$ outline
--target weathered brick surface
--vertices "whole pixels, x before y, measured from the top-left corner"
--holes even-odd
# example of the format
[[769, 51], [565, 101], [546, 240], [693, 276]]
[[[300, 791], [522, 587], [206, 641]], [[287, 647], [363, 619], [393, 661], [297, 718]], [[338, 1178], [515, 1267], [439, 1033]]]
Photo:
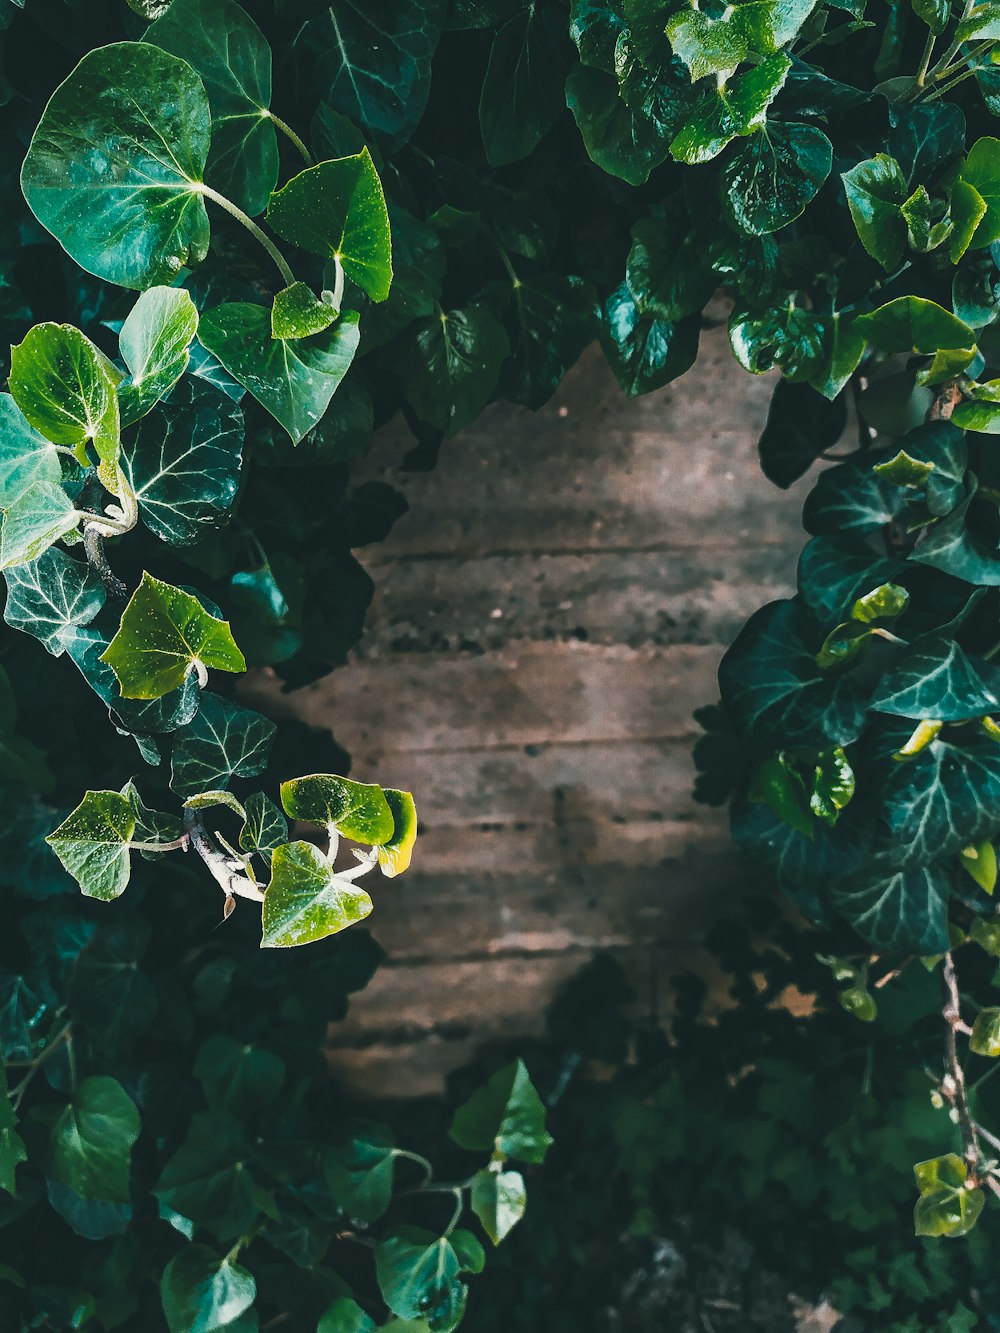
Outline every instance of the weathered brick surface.
[[715, 669], [723, 650], [752, 609], [790, 590], [802, 537], [799, 520], [804, 484], [782, 494], [760, 476], [755, 449], [773, 383], [747, 375], [731, 359], [723, 329], [706, 333], [697, 366], [669, 389], [629, 403], [593, 349], [540, 414], [498, 404], [443, 449], [435, 472], [399, 473], [398, 464], [412, 444], [401, 424], [381, 431], [365, 467], [403, 490], [411, 506], [386, 543], [359, 553], [378, 589], [364, 638], [348, 668], [288, 697], [262, 676], [251, 687], [274, 711], [294, 711], [315, 725], [329, 726], [353, 755], [355, 777], [413, 789], [424, 829], [410, 875], [377, 885], [372, 929], [389, 959], [336, 1034], [335, 1063], [357, 1089], [387, 1095], [432, 1091], [484, 1038], [537, 1032], [548, 999], [600, 947], [612, 948], [643, 986], [690, 960], [705, 923], [738, 900], [740, 873], [720, 815], [691, 801], [693, 708], [716, 699]]

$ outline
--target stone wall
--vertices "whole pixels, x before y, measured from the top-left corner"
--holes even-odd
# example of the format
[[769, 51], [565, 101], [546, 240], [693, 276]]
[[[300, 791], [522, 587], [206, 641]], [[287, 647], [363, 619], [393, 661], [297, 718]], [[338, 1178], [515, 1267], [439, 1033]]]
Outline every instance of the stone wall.
[[379, 884], [371, 926], [388, 960], [336, 1033], [335, 1064], [357, 1091], [385, 1096], [433, 1093], [483, 1038], [535, 1033], [553, 992], [600, 948], [622, 957], [646, 1001], [654, 1005], [662, 979], [689, 962], [707, 922], [738, 902], [740, 872], [722, 814], [692, 802], [692, 709], [717, 699], [715, 672], [722, 651], [755, 608], [790, 591], [802, 535], [799, 519], [805, 484], [781, 493], [760, 475], [755, 451], [774, 381], [746, 374], [732, 359], [723, 327], [706, 331], [697, 365], [667, 390], [626, 401], [595, 347], [570, 373], [554, 399], [538, 414], [500, 403], [443, 448], [436, 471], [402, 474], [398, 465], [414, 442], [401, 422], [379, 432], [365, 468], [403, 490], [411, 507], [386, 542], [358, 553], [377, 585], [365, 635], [348, 668], [287, 697], [262, 680], [255, 690], [273, 712], [293, 711], [311, 724], [330, 727], [353, 756], [353, 776], [413, 790], [422, 824], [413, 868], [403, 879]]

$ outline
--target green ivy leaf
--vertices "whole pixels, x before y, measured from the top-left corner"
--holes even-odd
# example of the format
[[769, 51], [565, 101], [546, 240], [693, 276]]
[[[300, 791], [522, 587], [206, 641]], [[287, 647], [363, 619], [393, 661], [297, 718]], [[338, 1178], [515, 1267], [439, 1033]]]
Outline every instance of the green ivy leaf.
[[967, 515], [975, 497], [974, 488], [962, 503], [957, 506], [949, 516], [935, 526], [908, 558], [912, 561], [935, 568], [971, 583], [987, 587], [1000, 586], [1000, 561], [994, 548], [968, 529]]
[[[393, 841], [395, 831], [393, 813], [386, 795], [378, 785], [360, 783], [335, 775], [315, 774], [285, 781], [281, 785], [281, 802], [286, 814], [292, 818], [326, 827], [357, 842], [373, 845], [385, 846]], [[409, 834], [409, 812], [403, 798], [401, 806], [407, 826], [400, 830], [405, 841]], [[394, 797], [405, 798], [407, 793], [394, 793]]]
[[846, 880], [832, 887], [832, 903], [863, 938], [879, 949], [902, 953], [933, 954], [949, 949], [947, 910], [950, 882], [946, 873], [936, 864], [909, 866], [866, 878]]
[[970, 1049], [977, 1054], [992, 1058], [1000, 1057], [1000, 1009], [992, 1006], [980, 1010], [974, 1019], [972, 1032], [969, 1039]]
[[414, 1227], [403, 1227], [376, 1244], [374, 1255], [379, 1288], [390, 1310], [404, 1319], [424, 1319], [433, 1333], [449, 1333], [459, 1322], [465, 1309], [467, 1289], [458, 1276], [463, 1270], [474, 1271], [481, 1269], [484, 1257], [478, 1243], [466, 1232], [455, 1232], [448, 1236], [436, 1237], [433, 1232]]
[[69, 1103], [58, 1115], [50, 1131], [45, 1162], [46, 1175], [71, 1189], [83, 1199], [115, 1203], [128, 1203], [131, 1151], [140, 1134], [141, 1118], [135, 1105], [116, 1079], [104, 1076], [94, 1076], [83, 1080], [75, 1090]]
[[472, 1182], [470, 1203], [472, 1209], [494, 1245], [499, 1245], [524, 1215], [527, 1201], [523, 1176], [518, 1171], [497, 1171], [487, 1168], [476, 1173]]
[[20, 178], [26, 200], [37, 218], [83, 269], [107, 281], [139, 290], [174, 280], [185, 266], [192, 267], [203, 261], [209, 246], [209, 223], [200, 187], [211, 138], [211, 115], [203, 84], [189, 64], [147, 44], [119, 43], [90, 51], [50, 98], [30, 144]]
[[602, 310], [600, 334], [602, 348], [621, 387], [629, 397], [649, 392], [674, 380], [691, 367], [697, 355], [700, 326], [700, 316], [673, 322], [641, 315], [627, 284], [623, 283], [607, 299]]
[[376, 1333], [376, 1326], [374, 1321], [352, 1298], [342, 1297], [334, 1301], [322, 1317], [317, 1328], [317, 1333]]
[[60, 486], [44, 481], [36, 481], [7, 507], [3, 509], [0, 524], [0, 569], [6, 570], [35, 560], [57, 541], [75, 531], [81, 516], [66, 493]]
[[11, 348], [10, 390], [27, 421], [55, 444], [74, 447], [81, 465], [88, 466], [87, 444], [92, 442], [99, 458], [99, 476], [108, 490], [117, 491], [117, 467], [120, 448], [120, 426], [117, 388], [119, 374], [88, 338], [71, 326], [50, 323], [33, 326], [21, 344]]
[[968, 364], [974, 354], [976, 343], [975, 331], [933, 301], [913, 296], [904, 296], [895, 299], [873, 311], [856, 319], [855, 326], [879, 349], [887, 352], [916, 353], [935, 356], [941, 349], [957, 351], [963, 359], [962, 364]]
[[189, 293], [182, 288], [152, 287], [140, 295], [121, 328], [118, 342], [130, 375], [118, 388], [122, 425], [127, 426], [144, 416], [167, 395], [186, 370], [190, 359], [189, 347], [197, 331], [198, 311]]
[[479, 120], [486, 157], [491, 167], [504, 166], [528, 157], [554, 123], [563, 108], [561, 81], [553, 75], [560, 65], [559, 39], [563, 36], [558, 17], [543, 5], [528, 5], [502, 25], [493, 40], [479, 103]]
[[669, 157], [669, 138], [664, 138], [656, 122], [629, 107], [620, 97], [617, 80], [599, 70], [578, 64], [570, 71], [566, 84], [566, 102], [576, 122], [590, 159], [604, 171], [635, 186], [644, 185], [653, 170]]
[[494, 284], [489, 294], [499, 291], [498, 312], [504, 318], [511, 337], [512, 357], [503, 365], [499, 388], [504, 397], [537, 410], [552, 396], [566, 373], [593, 340], [597, 328], [595, 295], [591, 285], [576, 277], [553, 274], [543, 274], [518, 279], [516, 285]]
[[922, 1236], [957, 1238], [966, 1235], [974, 1226], [985, 1205], [985, 1195], [981, 1189], [969, 1190], [962, 1188], [945, 1190], [922, 1195], [915, 1206], [914, 1215], [915, 1234]]
[[1000, 700], [984, 678], [983, 673], [953, 639], [930, 639], [908, 649], [878, 684], [868, 705], [875, 711], [918, 720], [929, 718], [946, 722], [955, 722], [969, 720], [1000, 708]]
[[[68, 993], [72, 1020], [83, 1024], [92, 1032], [100, 1032], [103, 1049], [112, 1053], [127, 1053], [157, 1019], [160, 1007], [154, 983], [142, 965], [152, 933], [150, 925], [141, 918], [119, 911], [93, 933], [76, 958]], [[147, 836], [149, 829], [137, 827], [136, 834], [151, 842], [158, 840], [157, 835]], [[175, 821], [176, 830], [180, 833], [180, 821]]]
[[833, 149], [830, 141], [822, 131], [810, 125], [767, 122], [741, 143], [727, 160], [722, 172], [726, 203], [735, 222], [747, 233], [758, 236], [772, 233], [787, 225], [801, 215], [829, 176], [832, 166]]
[[164, 1269], [160, 1285], [162, 1305], [170, 1333], [227, 1333], [233, 1323], [252, 1306], [256, 1298], [256, 1283], [253, 1276], [228, 1256], [220, 1259], [208, 1247], [193, 1243], [177, 1253]]
[[815, 0], [743, 0], [728, 7], [718, 19], [698, 10], [684, 10], [670, 18], [666, 31], [675, 52], [689, 67], [692, 79], [733, 70], [752, 52], [763, 54], [777, 51], [796, 36], [815, 6]]
[[691, 164], [697, 164], [713, 160], [736, 136], [745, 136], [764, 125], [767, 109], [782, 88], [791, 66], [791, 61], [782, 53], [775, 53], [730, 82], [722, 82], [699, 103], [670, 145], [670, 151], [675, 160]]
[[969, 245], [975, 248], [985, 247], [1000, 239], [1000, 138], [984, 137], [977, 140], [970, 150], [961, 170], [960, 179], [975, 190], [985, 206], [985, 210], [978, 223]]
[[510, 351], [507, 334], [494, 315], [482, 307], [472, 306], [441, 313], [416, 323], [399, 347], [394, 363], [408, 399], [419, 418], [449, 435], [453, 435], [473, 421], [487, 404], [496, 387], [502, 364]]
[[308, 337], [324, 331], [338, 318], [338, 313], [331, 304], [315, 296], [311, 289], [304, 282], [297, 282], [278, 293], [275, 297], [271, 313], [271, 334], [274, 339], [296, 339]]
[[764, 801], [785, 824], [811, 839], [813, 835], [813, 823], [805, 785], [795, 765], [782, 751], [765, 759], [755, 771], [747, 795], [751, 802]]
[[68, 872], [77, 880], [84, 895], [106, 901], [119, 897], [128, 885], [130, 874], [130, 846], [136, 831], [135, 813], [127, 797], [116, 791], [88, 791], [79, 806], [46, 839]]
[[782, 735], [787, 745], [847, 745], [859, 736], [866, 712], [863, 701], [851, 679], [822, 674], [803, 638], [806, 628], [801, 611], [791, 602], [775, 602], [761, 609], [750, 619], [720, 665], [719, 679], [726, 710], [750, 744], [770, 750], [774, 734]]
[[57, 452], [46, 438], [30, 426], [11, 395], [0, 393], [0, 511], [8, 508], [37, 482], [57, 484], [62, 476]]
[[295, 47], [305, 77], [320, 89], [334, 109], [362, 128], [390, 139], [394, 148], [407, 141], [421, 120], [429, 93], [432, 58], [443, 28], [446, 8], [444, 0], [400, 0], [384, 10], [375, 10], [363, 0], [343, 0], [334, 7], [327, 6], [303, 27]]
[[122, 696], [127, 699], [156, 699], [181, 686], [198, 665], [233, 672], [245, 671], [246, 663], [232, 636], [228, 623], [210, 614], [195, 597], [181, 589], [160, 581], [146, 572], [122, 614], [119, 629], [99, 660], [111, 666], [119, 682]]
[[385, 1125], [361, 1119], [347, 1125], [324, 1155], [324, 1171], [331, 1192], [340, 1205], [351, 1215], [371, 1223], [384, 1215], [392, 1198], [394, 1167], [398, 1153], [392, 1133]]
[[214, 1033], [200, 1045], [194, 1064], [194, 1075], [201, 1084], [208, 1104], [244, 1117], [273, 1103], [280, 1092], [285, 1079], [286, 1069], [284, 1062], [272, 1052], [250, 1043], [239, 1041], [223, 1033]]
[[160, 539], [174, 546], [189, 546], [227, 522], [240, 482], [245, 421], [239, 405], [209, 383], [190, 377], [175, 389], [168, 401], [148, 413], [123, 450], [122, 468], [136, 497], [142, 522]]
[[65, 653], [67, 638], [72, 638], [74, 627], [88, 624], [100, 611], [106, 600], [105, 588], [100, 578], [87, 563], [77, 560], [60, 550], [50, 548], [33, 561], [15, 566], [6, 571], [7, 592], [4, 619], [11, 627], [31, 634], [40, 640], [50, 654], [57, 657]]
[[248, 1159], [252, 1156], [245, 1125], [228, 1112], [216, 1109], [209, 1112], [196, 1113], [191, 1118], [187, 1136], [167, 1162], [153, 1192], [161, 1203], [182, 1217], [208, 1229], [223, 1242], [244, 1235], [254, 1226], [266, 1197], [255, 1182]]
[[952, 7], [951, 0], [911, 0], [913, 11], [935, 36], [940, 35], [946, 28], [951, 19], [951, 13]]
[[272, 853], [270, 881], [266, 887], [262, 915], [262, 947], [292, 947], [313, 942], [338, 932], [370, 915], [372, 902], [368, 894], [348, 881], [337, 878], [322, 853], [312, 844], [300, 841], [280, 846]]
[[498, 1159], [510, 1158], [527, 1163], [542, 1163], [553, 1140], [545, 1128], [545, 1108], [532, 1083], [524, 1062], [520, 1060], [498, 1071], [455, 1112], [449, 1132], [450, 1136], [460, 1147], [473, 1151], [489, 1151]]
[[346, 311], [331, 328], [307, 338], [289, 340], [272, 338], [270, 311], [252, 303], [233, 303], [217, 307], [202, 316], [198, 338], [233, 378], [245, 388], [280, 422], [296, 445], [319, 422], [351, 364], [359, 342], [358, 314]]
[[276, 729], [274, 723], [253, 710], [245, 709], [217, 695], [211, 694], [203, 696], [200, 709], [192, 721], [177, 731], [171, 762], [171, 789], [184, 798], [208, 791], [225, 791], [233, 778], [249, 778], [259, 775], [266, 766]]
[[264, 792], [253, 792], [245, 801], [246, 818], [240, 834], [239, 846], [247, 853], [262, 855], [269, 865], [273, 851], [288, 839], [288, 825], [280, 810]]
[[628, 288], [639, 314], [660, 320], [675, 321], [702, 311], [718, 284], [718, 278], [706, 261], [687, 217], [680, 219], [641, 218], [632, 228], [632, 243], [628, 258], [626, 272]]
[[205, 87], [211, 111], [212, 140], [205, 172], [212, 185], [253, 217], [262, 212], [277, 180], [279, 165], [276, 130], [268, 113], [271, 99], [272, 71], [271, 50], [262, 32], [236, 0], [173, 0], [168, 11], [148, 28], [142, 40], [185, 60], [197, 73]]
[[865, 250], [887, 270], [895, 268], [902, 261], [907, 239], [907, 227], [901, 209], [908, 192], [907, 181], [898, 163], [886, 154], [878, 154], [873, 158], [861, 162], [842, 175], [848, 203], [857, 231]]
[[266, 219], [280, 236], [310, 253], [341, 262], [345, 275], [378, 303], [388, 298], [392, 277], [390, 225], [380, 179], [367, 147], [355, 155], [325, 162], [301, 172], [270, 198]]

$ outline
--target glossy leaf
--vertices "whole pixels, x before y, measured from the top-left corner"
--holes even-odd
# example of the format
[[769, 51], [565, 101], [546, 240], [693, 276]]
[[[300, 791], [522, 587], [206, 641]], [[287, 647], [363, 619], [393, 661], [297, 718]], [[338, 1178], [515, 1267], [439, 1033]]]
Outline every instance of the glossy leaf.
[[603, 307], [600, 333], [602, 348], [621, 387], [629, 397], [649, 392], [679, 377], [693, 364], [697, 355], [700, 319], [692, 318], [674, 322], [641, 315], [627, 284], [623, 283], [607, 299]]
[[986, 893], [992, 895], [996, 886], [998, 875], [998, 864], [995, 848], [987, 838], [978, 843], [962, 849], [959, 856], [959, 864]]
[[409, 867], [417, 835], [417, 815], [412, 795], [408, 792], [385, 788], [383, 794], [391, 812], [394, 823], [393, 833], [389, 840], [378, 845], [378, 862], [383, 875], [392, 878], [404, 873]]
[[140, 520], [160, 539], [175, 546], [189, 546], [226, 522], [238, 490], [241, 472], [244, 423], [241, 407], [212, 386], [192, 377], [177, 387], [168, 400], [147, 414], [123, 451], [123, 469], [138, 502]]
[[36, 481], [3, 510], [0, 525], [0, 569], [6, 570], [35, 560], [57, 541], [67, 536], [76, 529], [81, 516], [64, 490], [59, 486], [47, 481]]
[[101, 481], [111, 490], [115, 490], [120, 443], [120, 424], [117, 394], [118, 373], [92, 343], [73, 326], [48, 323], [34, 326], [20, 345], [11, 349], [10, 389], [16, 403], [30, 424], [55, 444], [75, 447], [80, 463], [88, 465], [87, 444], [92, 444], [99, 460]]
[[127, 797], [115, 791], [89, 791], [75, 811], [45, 839], [56, 853], [66, 870], [77, 880], [84, 895], [107, 902], [119, 897], [127, 886], [130, 876], [130, 846], [136, 831], [135, 813]]
[[969, 349], [966, 361], [971, 360], [976, 341], [975, 332], [953, 315], [932, 301], [912, 296], [898, 297], [871, 313], [857, 318], [856, 325], [869, 340], [883, 351], [934, 354], [940, 349]]
[[233, 672], [246, 670], [246, 663], [232, 636], [228, 623], [210, 614], [191, 594], [144, 573], [142, 580], [123, 612], [119, 629], [100, 659], [111, 666], [119, 682], [122, 696], [127, 699], [156, 699], [181, 686], [198, 665]]
[[456, 1110], [449, 1132], [450, 1136], [460, 1147], [474, 1151], [488, 1151], [500, 1159], [511, 1158], [520, 1162], [541, 1163], [553, 1141], [545, 1127], [545, 1108], [534, 1087], [523, 1061], [519, 1060], [500, 1070], [463, 1105]]
[[390, 1309], [404, 1319], [424, 1319], [433, 1333], [446, 1333], [455, 1327], [464, 1312], [467, 1290], [459, 1276], [463, 1270], [477, 1271], [483, 1264], [482, 1250], [469, 1252], [468, 1242], [478, 1248], [478, 1243], [467, 1233], [457, 1232], [448, 1237], [414, 1227], [404, 1227], [377, 1243], [374, 1254], [377, 1280], [383, 1297]]
[[248, 796], [245, 803], [246, 816], [244, 826], [240, 834], [240, 846], [243, 851], [263, 856], [269, 863], [274, 850], [288, 839], [288, 825], [279, 808], [263, 792], [255, 792]]
[[182, 288], [152, 287], [141, 295], [124, 322], [119, 335], [120, 348], [130, 375], [118, 388], [122, 425], [127, 426], [144, 416], [170, 391], [186, 370], [190, 361], [189, 347], [197, 331], [198, 313], [189, 293]]
[[703, 101], [698, 104], [680, 132], [671, 143], [671, 154], [675, 159], [692, 165], [713, 160], [736, 136], [744, 136], [764, 125], [767, 109], [780, 90], [791, 66], [789, 58], [777, 52], [729, 83], [722, 83], [708, 93]]
[[61, 476], [61, 470], [57, 453], [50, 442], [30, 425], [11, 395], [4, 393], [0, 395], [0, 510], [7, 509], [36, 482], [59, 483]]
[[723, 178], [729, 211], [738, 226], [751, 235], [765, 235], [777, 231], [800, 216], [829, 176], [832, 165], [832, 144], [825, 134], [813, 126], [768, 122], [739, 145], [723, 166]]
[[66, 640], [73, 637], [74, 627], [88, 624], [100, 611], [106, 600], [105, 586], [89, 565], [59, 550], [51, 548], [34, 560], [6, 570], [7, 592], [4, 619], [11, 627], [33, 634], [53, 656], [61, 656], [66, 650]]
[[170, 1333], [226, 1333], [234, 1321], [253, 1305], [256, 1295], [256, 1283], [252, 1275], [228, 1256], [220, 1259], [206, 1246], [195, 1244], [184, 1248], [169, 1261], [162, 1275], [160, 1291], [164, 1313]]
[[211, 137], [211, 115], [203, 84], [188, 63], [146, 44], [120, 43], [92, 50], [53, 94], [32, 139], [22, 170], [22, 188], [33, 213], [82, 268], [107, 281], [140, 290], [174, 280], [184, 267], [195, 267], [207, 255], [210, 226], [199, 184], [202, 180]]
[[171, 789], [184, 798], [203, 792], [226, 790], [233, 778], [251, 778], [261, 773], [267, 764], [276, 728], [272, 722], [252, 710], [242, 708], [220, 696], [209, 694], [203, 697], [200, 708], [191, 722], [177, 732], [171, 760]]
[[590, 159], [604, 171], [636, 186], [644, 184], [653, 170], [669, 157], [669, 138], [664, 138], [658, 125], [640, 112], [634, 111], [621, 99], [616, 79], [596, 69], [580, 64], [571, 70], [566, 83], [566, 102], [575, 120]]
[[510, 350], [507, 334], [497, 319], [486, 308], [472, 306], [435, 315], [415, 325], [397, 352], [395, 368], [403, 384], [407, 398], [420, 419], [450, 435], [455, 434], [478, 416], [494, 392], [503, 362]]
[[[385, 794], [379, 786], [360, 783], [334, 775], [315, 774], [286, 781], [281, 784], [281, 802], [286, 814], [292, 818], [327, 827], [357, 842], [381, 846], [391, 843], [395, 833], [393, 811]], [[401, 803], [405, 823], [402, 831], [404, 843], [410, 834], [410, 813], [404, 799]], [[407, 793], [395, 793], [394, 797], [406, 798]]]
[[278, 234], [301, 248], [326, 259], [338, 259], [347, 277], [379, 303], [388, 297], [392, 279], [390, 227], [382, 185], [367, 147], [356, 155], [325, 162], [301, 172], [271, 197], [266, 219]]
[[204, 85], [211, 111], [212, 139], [205, 176], [213, 186], [254, 217], [263, 211], [278, 176], [278, 151], [276, 130], [268, 114], [271, 96], [271, 50], [262, 32], [236, 0], [172, 0], [169, 10], [148, 28], [142, 39], [184, 60], [195, 70]]
[[272, 338], [270, 311], [247, 302], [219, 306], [202, 317], [198, 338], [236, 381], [245, 387], [280, 422], [296, 445], [320, 421], [353, 359], [359, 340], [358, 315], [347, 311], [331, 328], [310, 337], [288, 340]]
[[887, 154], [878, 154], [873, 158], [859, 163], [842, 176], [852, 217], [865, 250], [886, 269], [892, 269], [900, 263], [906, 246], [907, 230], [901, 207], [907, 197], [908, 185], [899, 164]]
[[278, 293], [275, 297], [271, 313], [271, 334], [274, 339], [299, 339], [323, 332], [337, 319], [338, 313], [330, 303], [315, 296], [306, 283], [297, 282]]
[[369, 915], [373, 905], [370, 897], [363, 889], [336, 877], [332, 868], [318, 848], [309, 843], [299, 841], [281, 846], [272, 853], [271, 878], [266, 888], [262, 916], [262, 947], [292, 947], [313, 942], [339, 932]]
[[1000, 238], [1000, 140], [990, 137], [982, 137], [973, 144], [961, 169], [961, 180], [975, 190], [985, 206], [985, 210], [976, 227], [970, 243], [974, 248], [988, 245]]
[[908, 650], [879, 683], [868, 705], [874, 710], [917, 720], [928, 718], [948, 722], [968, 720], [1000, 708], [1000, 700], [975, 665], [955, 641], [939, 639], [926, 641]]
[[284, 1082], [286, 1070], [284, 1062], [271, 1051], [217, 1032], [200, 1045], [194, 1066], [194, 1074], [201, 1084], [209, 1106], [218, 1106], [240, 1115], [268, 1106], [276, 1099]]
[[476, 1173], [472, 1183], [470, 1201], [471, 1207], [494, 1245], [500, 1244], [524, 1215], [527, 1202], [523, 1176], [518, 1171], [495, 1171], [487, 1168]]

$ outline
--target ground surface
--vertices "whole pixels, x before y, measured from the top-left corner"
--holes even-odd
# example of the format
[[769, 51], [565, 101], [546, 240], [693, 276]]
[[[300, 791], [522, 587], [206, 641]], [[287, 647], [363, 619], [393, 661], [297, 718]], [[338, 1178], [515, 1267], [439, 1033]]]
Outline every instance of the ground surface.
[[332, 731], [353, 756], [352, 776], [414, 791], [423, 830], [410, 874], [379, 886], [371, 926], [389, 958], [337, 1033], [336, 1064], [358, 1092], [380, 1096], [436, 1092], [446, 1072], [467, 1060], [479, 1039], [535, 1032], [552, 993], [599, 948], [611, 948], [625, 963], [651, 1004], [664, 977], [689, 960], [706, 921], [734, 905], [740, 874], [722, 815], [692, 803], [692, 709], [717, 699], [715, 672], [721, 653], [753, 609], [790, 591], [801, 538], [802, 485], [780, 492], [758, 472], [756, 447], [773, 381], [748, 375], [732, 360], [723, 328], [706, 331], [698, 364], [668, 389], [629, 403], [595, 348], [585, 355], [548, 406], [537, 414], [499, 403], [443, 449], [436, 471], [400, 474], [399, 463], [414, 443], [402, 422], [381, 431], [364, 468], [403, 490], [410, 507], [386, 542], [358, 553], [377, 585], [365, 635], [348, 668], [287, 697], [262, 680], [256, 690], [274, 712], [290, 711]]

